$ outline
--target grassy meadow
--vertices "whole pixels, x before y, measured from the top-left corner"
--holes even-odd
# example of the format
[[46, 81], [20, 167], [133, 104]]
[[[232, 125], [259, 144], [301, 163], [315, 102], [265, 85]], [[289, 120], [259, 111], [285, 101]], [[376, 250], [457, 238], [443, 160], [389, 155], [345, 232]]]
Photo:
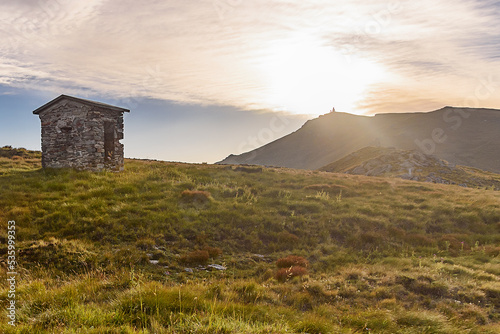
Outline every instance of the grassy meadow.
[[[7, 221], [16, 220], [17, 273], [17, 327], [9, 326], [5, 310], [0, 318], [0, 333], [316, 333], [500, 333], [500, 192], [491, 190], [401, 180], [279, 168], [264, 168], [126, 160], [125, 171], [119, 173], [40, 169], [40, 153], [3, 148], [0, 152], [0, 228], [2, 277], [6, 277]], [[3, 279], [0, 284], [0, 302], [4, 311], [7, 306], [8, 283]]]

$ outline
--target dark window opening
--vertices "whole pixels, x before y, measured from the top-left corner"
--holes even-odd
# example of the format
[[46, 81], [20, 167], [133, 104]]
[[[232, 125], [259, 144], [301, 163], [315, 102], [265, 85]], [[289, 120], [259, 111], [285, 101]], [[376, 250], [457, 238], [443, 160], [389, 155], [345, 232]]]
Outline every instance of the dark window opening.
[[113, 122], [105, 122], [104, 127], [104, 145], [105, 161], [113, 160], [112, 159], [114, 154], [115, 142], [114, 144], [115, 138], [115, 126]]

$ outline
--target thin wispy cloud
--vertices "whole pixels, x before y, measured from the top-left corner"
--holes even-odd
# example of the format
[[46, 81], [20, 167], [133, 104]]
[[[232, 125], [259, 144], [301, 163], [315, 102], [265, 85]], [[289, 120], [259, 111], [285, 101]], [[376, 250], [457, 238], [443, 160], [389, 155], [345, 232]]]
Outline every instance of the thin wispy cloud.
[[[4, 42], [0, 47], [0, 84], [58, 93], [63, 89], [81, 95], [97, 92], [118, 98], [133, 97], [148, 97], [186, 103], [217, 104], [249, 109], [285, 110], [296, 113], [315, 114], [325, 113], [334, 106], [341, 110], [360, 113], [421, 110], [444, 104], [490, 106], [500, 105], [500, 33], [495, 25], [500, 18], [498, 1], [371, 1], [336, 1], [316, 0], [242, 1], [212, 0], [191, 2], [183, 1], [131, 1], [97, 0], [87, 1], [54, 0], [50, 1], [3, 1], [0, 5], [0, 37]], [[492, 93], [476, 94], [485, 81]]]

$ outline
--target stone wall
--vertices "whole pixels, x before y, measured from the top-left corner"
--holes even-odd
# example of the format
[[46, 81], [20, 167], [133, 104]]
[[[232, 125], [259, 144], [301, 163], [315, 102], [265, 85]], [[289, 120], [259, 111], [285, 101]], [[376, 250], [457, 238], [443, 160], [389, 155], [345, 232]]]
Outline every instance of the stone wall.
[[[123, 113], [100, 106], [93, 106], [72, 101], [63, 101], [38, 114], [41, 120], [42, 136], [42, 167], [59, 168], [65, 167], [96, 171], [105, 169], [114, 170], [123, 170], [123, 145], [119, 142], [123, 137]], [[105, 124], [112, 129], [112, 135], [108, 134], [106, 139], [110, 140], [105, 151]], [[104, 157], [107, 152], [109, 157]]]

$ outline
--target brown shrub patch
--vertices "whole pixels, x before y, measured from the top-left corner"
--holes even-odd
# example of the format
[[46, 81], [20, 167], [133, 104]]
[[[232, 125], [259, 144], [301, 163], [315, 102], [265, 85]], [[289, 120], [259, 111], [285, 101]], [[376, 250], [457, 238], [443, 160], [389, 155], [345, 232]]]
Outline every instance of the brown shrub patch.
[[200, 265], [205, 264], [207, 263], [209, 258], [210, 258], [209, 252], [205, 250], [197, 250], [189, 253], [180, 257], [180, 262], [184, 264], [195, 265]]
[[205, 246], [203, 250], [208, 252], [209, 256], [209, 258], [216, 258], [221, 255], [222, 255], [223, 251], [220, 248], [216, 247]]
[[308, 259], [306, 259], [302, 257], [293, 255], [290, 255], [285, 258], [278, 259], [276, 262], [277, 267], [279, 268], [283, 268], [298, 267], [307, 268], [309, 264], [307, 260]]
[[275, 277], [278, 281], [283, 282], [288, 280], [294, 277], [302, 276], [307, 274], [307, 269], [303, 267], [299, 266], [291, 266], [291, 267], [279, 269], [276, 274]]

